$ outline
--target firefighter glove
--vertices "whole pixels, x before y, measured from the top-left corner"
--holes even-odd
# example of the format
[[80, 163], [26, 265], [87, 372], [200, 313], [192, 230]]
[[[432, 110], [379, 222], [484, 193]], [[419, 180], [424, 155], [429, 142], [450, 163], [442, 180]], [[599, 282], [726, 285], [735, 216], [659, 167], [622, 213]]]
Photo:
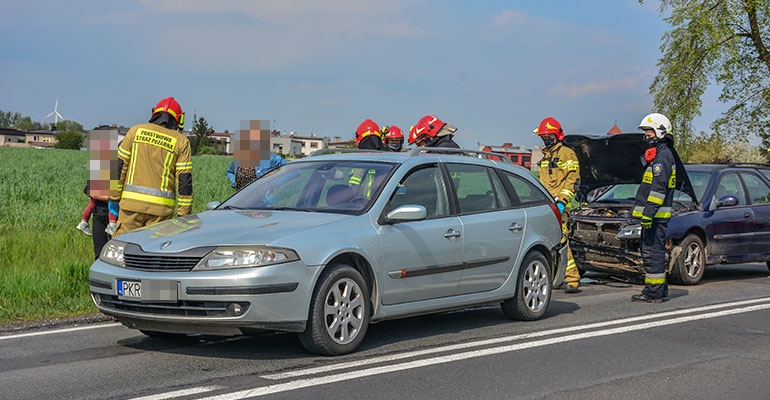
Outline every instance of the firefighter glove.
[[557, 204], [558, 210], [559, 208], [560, 213], [564, 213], [566, 205], [565, 204], [565, 203], [559, 200], [556, 204]]
[[641, 218], [641, 226], [645, 229], [650, 229], [652, 225], [652, 218], [648, 216], [644, 215]]

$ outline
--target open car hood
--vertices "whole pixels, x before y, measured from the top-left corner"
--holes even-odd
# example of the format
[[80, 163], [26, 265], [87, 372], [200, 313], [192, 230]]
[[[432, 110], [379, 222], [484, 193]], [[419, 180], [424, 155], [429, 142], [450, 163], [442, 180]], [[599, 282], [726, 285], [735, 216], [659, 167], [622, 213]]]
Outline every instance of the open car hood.
[[[643, 139], [644, 133], [623, 133], [614, 135], [600, 134], [595, 135], [581, 134], [569, 134], [564, 137], [563, 144], [576, 152], [580, 165], [580, 184], [576, 191], [577, 200], [585, 201], [587, 194], [596, 188], [609, 185], [620, 184], [636, 184], [641, 183], [645, 167], [642, 161], [643, 155], [647, 147]], [[677, 179], [676, 188], [684, 192], [697, 201], [695, 194], [684, 167], [677, 155]]]

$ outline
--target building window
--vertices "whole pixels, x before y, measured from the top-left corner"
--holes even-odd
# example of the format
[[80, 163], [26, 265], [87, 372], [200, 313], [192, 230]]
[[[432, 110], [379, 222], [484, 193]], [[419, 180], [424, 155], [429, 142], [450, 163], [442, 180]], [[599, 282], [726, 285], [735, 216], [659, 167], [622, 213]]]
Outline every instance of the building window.
[[310, 145], [311, 148], [316, 148], [318, 147], [318, 143], [316, 142], [311, 142]]
[[531, 156], [527, 155], [523, 155], [525, 156], [522, 156], [522, 163], [526, 165], [530, 164], [531, 162]]
[[517, 155], [511, 155], [510, 158], [513, 163], [518, 163], [519, 161], [519, 156]]

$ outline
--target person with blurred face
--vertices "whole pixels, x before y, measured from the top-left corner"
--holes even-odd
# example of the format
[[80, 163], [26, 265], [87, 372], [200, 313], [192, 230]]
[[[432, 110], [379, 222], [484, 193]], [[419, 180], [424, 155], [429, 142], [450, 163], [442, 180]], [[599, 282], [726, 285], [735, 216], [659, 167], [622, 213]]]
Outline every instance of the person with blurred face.
[[268, 121], [251, 120], [249, 121], [241, 121], [241, 128], [236, 138], [234, 156], [226, 171], [226, 175], [232, 186], [237, 192], [250, 183], [276, 168], [288, 162], [282, 157], [270, 150], [270, 130]]

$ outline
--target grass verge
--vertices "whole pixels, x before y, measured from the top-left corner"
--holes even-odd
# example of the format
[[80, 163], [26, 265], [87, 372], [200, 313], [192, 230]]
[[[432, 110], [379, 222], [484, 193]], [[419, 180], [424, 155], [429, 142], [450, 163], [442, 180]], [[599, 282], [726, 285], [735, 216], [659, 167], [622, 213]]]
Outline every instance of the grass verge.
[[[75, 229], [88, 202], [83, 190], [88, 178], [88, 151], [56, 150], [0, 147], [0, 324], [41, 318], [64, 317], [96, 312], [90, 298], [87, 281], [89, 268], [93, 260], [93, 241]], [[204, 210], [206, 202], [221, 201], [233, 193], [224, 171], [232, 158], [224, 156], [194, 156], [193, 161], [194, 213]]]

